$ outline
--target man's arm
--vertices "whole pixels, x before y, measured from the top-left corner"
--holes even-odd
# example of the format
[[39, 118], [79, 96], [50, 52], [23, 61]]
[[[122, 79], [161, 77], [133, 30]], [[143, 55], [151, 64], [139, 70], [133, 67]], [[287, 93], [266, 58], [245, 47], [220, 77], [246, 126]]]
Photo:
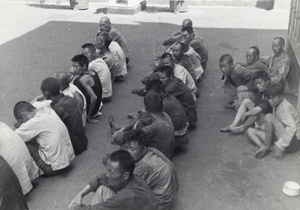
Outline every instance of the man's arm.
[[77, 204], [81, 204], [82, 200], [83, 197], [93, 191], [89, 184], [83, 188], [75, 197], [71, 202], [69, 205], [69, 209], [72, 209], [72, 205], [73, 206]]
[[76, 102], [77, 102], [77, 107], [78, 105], [80, 112], [81, 110], [81, 114], [83, 112], [84, 102], [83, 97], [77, 92], [76, 91], [73, 95]]
[[94, 92], [92, 88], [95, 84], [93, 79], [90, 75], [86, 75], [80, 79], [80, 82], [83, 86], [89, 95], [90, 97], [90, 108], [88, 113], [87, 114], [87, 122], [93, 123], [97, 123], [100, 121], [93, 119], [93, 118], [92, 114], [94, 110], [96, 103], [98, 97], [97, 96]]

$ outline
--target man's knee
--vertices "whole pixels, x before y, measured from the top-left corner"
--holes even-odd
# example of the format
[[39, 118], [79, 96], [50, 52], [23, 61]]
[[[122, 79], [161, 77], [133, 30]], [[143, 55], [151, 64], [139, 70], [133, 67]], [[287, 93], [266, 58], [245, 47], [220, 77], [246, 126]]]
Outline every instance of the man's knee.
[[248, 136], [252, 136], [255, 132], [255, 128], [250, 127], [246, 129], [246, 132]]
[[242, 102], [241, 106], [248, 106], [254, 104], [252, 100], [248, 98], [245, 98]]
[[273, 122], [274, 120], [274, 116], [273, 115], [269, 113], [270, 114], [265, 115], [264, 120], [265, 118], [265, 122]]

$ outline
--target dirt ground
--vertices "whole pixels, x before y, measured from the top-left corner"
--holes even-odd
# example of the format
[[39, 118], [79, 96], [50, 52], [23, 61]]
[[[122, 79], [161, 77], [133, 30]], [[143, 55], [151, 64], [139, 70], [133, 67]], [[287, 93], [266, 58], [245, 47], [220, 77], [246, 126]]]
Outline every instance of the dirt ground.
[[[115, 27], [119, 30], [127, 40], [132, 57], [129, 72], [124, 82], [115, 83], [113, 100], [105, 104], [98, 124], [88, 124], [86, 130], [89, 141], [88, 150], [74, 160], [71, 166], [60, 174], [50, 178], [39, 178], [34, 181], [34, 188], [26, 198], [30, 209], [67, 209], [69, 202], [94, 176], [105, 171], [102, 160], [106, 153], [118, 149], [109, 143], [111, 139], [107, 118], [109, 114], [114, 115], [118, 123], [127, 124], [126, 113], [132, 113], [143, 107], [142, 98], [131, 94], [131, 90], [140, 85], [140, 80], [148, 71], [155, 54], [161, 54], [164, 49], [161, 43], [172, 32], [179, 29], [183, 19], [191, 18], [198, 33], [202, 36], [209, 51], [209, 60], [206, 72], [201, 84], [201, 96], [197, 101], [198, 121], [197, 128], [190, 132], [189, 137], [190, 142], [186, 149], [174, 157], [173, 161], [177, 169], [180, 183], [180, 188], [173, 210], [238, 209], [270, 209], [275, 210], [292, 209], [300, 209], [300, 197], [289, 197], [282, 193], [282, 188], [285, 181], [293, 180], [300, 183], [299, 153], [285, 156], [282, 161], [278, 161], [269, 156], [261, 160], [256, 160], [246, 135], [236, 135], [220, 133], [219, 128], [229, 124], [233, 119], [235, 112], [223, 108], [229, 99], [221, 93], [220, 82], [221, 75], [218, 65], [219, 56], [229, 52], [236, 61], [245, 61], [245, 52], [252, 45], [259, 46], [262, 55], [271, 55], [271, 41], [275, 36], [287, 36], [288, 11], [266, 11], [255, 8], [215, 7], [190, 7], [189, 12], [175, 15], [162, 8], [151, 9], [133, 16], [109, 15]], [[0, 2], [1, 23], [0, 48], [0, 65], [1, 71], [0, 86], [1, 106], [0, 115], [2, 121], [13, 127], [14, 120], [12, 110], [15, 103], [21, 100], [29, 100], [40, 93], [39, 87], [42, 80], [56, 72], [68, 70], [71, 65], [70, 59], [75, 55], [81, 53], [80, 48], [82, 44], [93, 41], [98, 28], [97, 23], [102, 15], [101, 5], [92, 3], [88, 11], [70, 11], [66, 5], [52, 6], [20, 3]], [[90, 195], [83, 201], [88, 203]]]

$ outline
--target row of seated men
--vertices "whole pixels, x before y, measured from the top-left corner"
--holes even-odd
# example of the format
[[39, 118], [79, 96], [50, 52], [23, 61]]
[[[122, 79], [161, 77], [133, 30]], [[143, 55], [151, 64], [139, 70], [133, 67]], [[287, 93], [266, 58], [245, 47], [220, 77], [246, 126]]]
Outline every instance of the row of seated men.
[[271, 152], [276, 159], [281, 159], [285, 153], [293, 153], [299, 150], [300, 129], [300, 125], [298, 113], [292, 104], [285, 98], [285, 94], [289, 88], [288, 80], [290, 68], [290, 60], [284, 49], [284, 39], [280, 37], [273, 38], [272, 47], [274, 55], [260, 58], [260, 52], [257, 46], [250, 47], [246, 54], [246, 63], [234, 63], [232, 56], [228, 54], [223, 55], [219, 60], [220, 69], [223, 75], [221, 85], [224, 93], [228, 94], [231, 99], [224, 107], [238, 110], [232, 123], [225, 127], [220, 129], [221, 132], [229, 132], [239, 134], [246, 132], [250, 140], [256, 146], [251, 150], [255, 151], [255, 158], [259, 159], [263, 158]]
[[[179, 186], [174, 164], [171, 162], [175, 148], [186, 145], [188, 141], [187, 134], [187, 129], [194, 126], [197, 121], [195, 102], [198, 91], [196, 85], [204, 71], [208, 57], [206, 49], [206, 62], [202, 62], [200, 55], [188, 44], [193, 38], [192, 20], [184, 20], [181, 34], [174, 42], [161, 57], [159, 64], [153, 70], [153, 79], [147, 79], [144, 88], [149, 93], [144, 97], [145, 109], [132, 116], [129, 126], [120, 127], [110, 115], [109, 119], [114, 143], [120, 146], [120, 150], [107, 156], [105, 163], [108, 169], [108, 173], [99, 176], [78, 194], [70, 204], [70, 209], [84, 209], [85, 205], [79, 205], [83, 196], [92, 191], [98, 191], [90, 203], [100, 209], [134, 209], [170, 209]], [[42, 81], [40, 89], [43, 95], [35, 98], [32, 102], [22, 101], [16, 103], [13, 110], [16, 119], [15, 132], [5, 124], [1, 123], [1, 154], [4, 168], [8, 163], [20, 182], [6, 182], [7, 187], [15, 190], [3, 191], [2, 196], [8, 195], [12, 198], [18, 193], [18, 202], [11, 199], [2, 199], [1, 208], [26, 209], [27, 207], [24, 197], [32, 188], [31, 182], [39, 176], [52, 176], [69, 166], [75, 155], [79, 155], [87, 150], [88, 142], [85, 132], [86, 123], [96, 123], [102, 104], [111, 100], [114, 81], [123, 79], [127, 72], [127, 65], [130, 59], [125, 39], [116, 29], [112, 28], [109, 18], [103, 16], [99, 23], [99, 32], [96, 37], [95, 44], [89, 43], [82, 45], [82, 53], [71, 58], [72, 66], [69, 72], [58, 72]]]

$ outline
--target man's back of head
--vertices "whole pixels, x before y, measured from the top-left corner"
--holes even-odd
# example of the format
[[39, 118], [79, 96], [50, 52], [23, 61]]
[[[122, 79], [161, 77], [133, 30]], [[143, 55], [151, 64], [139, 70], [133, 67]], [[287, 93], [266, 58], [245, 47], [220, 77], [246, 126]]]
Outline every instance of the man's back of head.
[[185, 27], [193, 27], [193, 24], [191, 19], [185, 19], [182, 24], [182, 28]]
[[49, 99], [49, 97], [56, 96], [60, 94], [60, 84], [58, 80], [52, 77], [49, 77], [45, 79], [42, 81], [41, 87], [41, 90], [43, 94], [46, 98], [47, 99]]
[[161, 112], [162, 110], [163, 102], [161, 97], [158, 93], [150, 91], [144, 98], [144, 104], [146, 108], [149, 112]]
[[16, 103], [13, 109], [14, 115], [17, 121], [23, 121], [23, 116], [24, 114], [34, 112], [36, 109], [33, 105], [26, 101], [21, 101]]
[[54, 74], [53, 77], [58, 80], [58, 81], [60, 85], [60, 90], [62, 91], [69, 87], [69, 75], [65, 72], [58, 72]]

